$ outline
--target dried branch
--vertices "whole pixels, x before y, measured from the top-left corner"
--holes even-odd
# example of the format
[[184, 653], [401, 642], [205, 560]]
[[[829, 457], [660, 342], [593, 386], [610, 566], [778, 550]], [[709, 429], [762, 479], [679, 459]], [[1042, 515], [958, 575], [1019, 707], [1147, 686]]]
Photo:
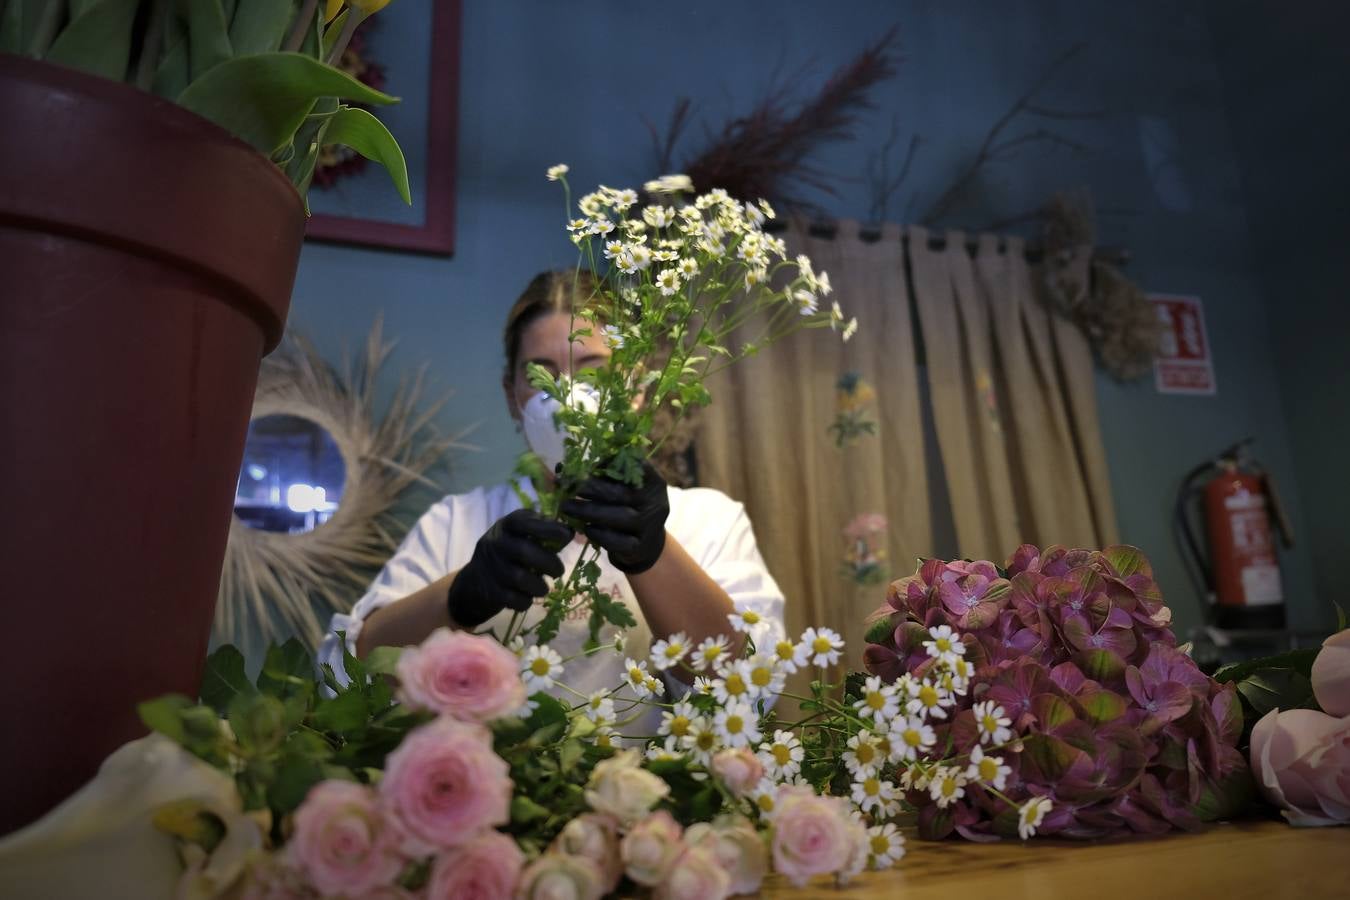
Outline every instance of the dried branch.
[[881, 222], [885, 220], [890, 201], [903, 184], [908, 175], [922, 139], [916, 134], [912, 136], [898, 172], [893, 178], [889, 174], [891, 154], [899, 137], [899, 119], [893, 115], [889, 134], [879, 152], [869, 155], [867, 167], [872, 199], [869, 211], [870, 222]]
[[1081, 42], [1073, 45], [1054, 59], [1028, 90], [1019, 97], [1005, 113], [997, 119], [986, 135], [979, 149], [968, 165], [939, 196], [920, 219], [921, 224], [930, 225], [941, 219], [955, 207], [983, 169], [989, 164], [1008, 157], [1011, 151], [1031, 143], [1045, 142], [1081, 151], [1085, 150], [1083, 145], [1047, 129], [1038, 129], [1011, 139], [1002, 139], [1003, 132], [1021, 115], [1028, 114], [1049, 118], [1068, 119], [1091, 118], [1099, 114], [1056, 110], [1033, 102], [1037, 96], [1066, 64], [1087, 46]]
[[[789, 85], [774, 87], [749, 113], [728, 123], [706, 148], [679, 168], [692, 179], [699, 192], [719, 187], [738, 197], [765, 197], [788, 206], [803, 206], [803, 202], [789, 193], [789, 185], [805, 186], [832, 193], [836, 175], [806, 164], [805, 160], [823, 143], [851, 138], [860, 111], [874, 107], [868, 95], [873, 87], [895, 74], [894, 42], [897, 30], [894, 26], [852, 60], [831, 75], [816, 96], [792, 112]], [[680, 98], [663, 139], [653, 130], [653, 141], [662, 170], [668, 170], [673, 147], [687, 123], [689, 100]]]

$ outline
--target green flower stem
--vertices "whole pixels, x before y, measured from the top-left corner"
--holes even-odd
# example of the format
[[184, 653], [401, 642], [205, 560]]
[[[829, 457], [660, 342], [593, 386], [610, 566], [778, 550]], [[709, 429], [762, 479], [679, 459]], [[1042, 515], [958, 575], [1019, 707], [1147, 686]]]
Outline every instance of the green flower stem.
[[304, 0], [299, 14], [283, 48], [286, 52], [296, 52], [300, 50], [310, 29], [315, 27], [315, 17], [317, 13], [317, 0]]
[[331, 48], [327, 61], [328, 65], [336, 67], [357, 28], [367, 18], [367, 14], [353, 7], [349, 7], [348, 15], [341, 32]]

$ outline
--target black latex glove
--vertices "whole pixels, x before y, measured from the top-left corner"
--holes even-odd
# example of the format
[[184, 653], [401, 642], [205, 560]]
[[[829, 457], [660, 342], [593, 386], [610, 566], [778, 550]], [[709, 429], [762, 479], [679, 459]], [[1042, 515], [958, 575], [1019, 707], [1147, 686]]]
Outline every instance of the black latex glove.
[[624, 573], [631, 575], [645, 571], [655, 564], [664, 549], [666, 536], [665, 525], [669, 512], [667, 484], [649, 463], [643, 462], [643, 484], [639, 488], [598, 475], [584, 482], [574, 497], [561, 504], [560, 512], [581, 521], [585, 534], [592, 542], [606, 551], [611, 562]]
[[559, 577], [564, 573], [564, 567], [556, 552], [574, 537], [572, 529], [560, 522], [542, 518], [536, 511], [521, 509], [503, 516], [478, 541], [470, 561], [459, 571], [448, 591], [447, 606], [451, 621], [460, 627], [473, 628], [488, 620], [506, 607], [522, 612], [529, 608], [535, 597], [546, 595], [548, 590], [543, 576]]

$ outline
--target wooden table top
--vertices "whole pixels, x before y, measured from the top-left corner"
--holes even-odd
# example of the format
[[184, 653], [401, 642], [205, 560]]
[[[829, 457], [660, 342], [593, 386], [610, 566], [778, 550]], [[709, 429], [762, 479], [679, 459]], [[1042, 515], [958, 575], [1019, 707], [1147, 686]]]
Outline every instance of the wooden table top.
[[776, 875], [766, 881], [761, 897], [800, 900], [807, 898], [898, 898], [902, 900], [1007, 900], [1024, 897], [1036, 900], [1155, 900], [1161, 898], [1240, 900], [1350, 898], [1350, 827], [1294, 828], [1280, 821], [1250, 821], [1215, 826], [1202, 833], [1089, 842], [1040, 839], [980, 844], [957, 840], [926, 842], [908, 835], [908, 854], [889, 872], [866, 872], [841, 890], [822, 878], [798, 890]]

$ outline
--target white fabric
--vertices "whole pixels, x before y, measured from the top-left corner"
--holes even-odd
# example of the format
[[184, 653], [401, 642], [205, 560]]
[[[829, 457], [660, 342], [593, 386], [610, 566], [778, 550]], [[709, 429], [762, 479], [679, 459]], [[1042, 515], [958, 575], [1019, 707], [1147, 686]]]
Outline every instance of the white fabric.
[[[330, 664], [340, 679], [346, 680], [337, 633], [344, 632], [352, 649], [367, 616], [466, 565], [478, 540], [496, 520], [522, 506], [510, 483], [445, 497], [420, 518], [395, 555], [349, 614], [336, 614], [319, 652], [319, 662]], [[670, 513], [666, 530], [731, 598], [737, 609], [752, 609], [764, 619], [750, 634], [757, 647], [770, 648], [784, 636], [784, 597], [762, 561], [745, 508], [719, 491], [705, 488], [685, 489], [669, 488]], [[624, 600], [638, 623], [627, 631], [623, 656], [608, 651], [567, 661], [561, 681], [583, 695], [616, 687], [624, 677], [624, 656], [647, 660], [653, 636], [625, 575], [609, 563], [606, 553], [601, 552], [599, 587]], [[549, 645], [565, 659], [579, 653], [588, 635], [585, 617], [564, 623], [559, 634]], [[641, 717], [620, 730], [626, 735], [654, 735], [660, 711], [650, 707]], [[582, 545], [578, 540], [559, 553], [569, 574], [578, 559]], [[483, 625], [498, 635], [503, 635], [511, 614], [507, 609]], [[611, 642], [616, 629], [609, 625], [601, 633], [602, 644]], [[683, 691], [688, 688], [671, 678], [666, 678], [667, 690]], [[538, 604], [526, 617], [530, 625], [543, 614]], [[555, 694], [573, 703], [579, 698], [558, 688]], [[533, 497], [533, 489], [526, 481], [521, 487]], [[632, 696], [626, 688], [616, 698]]]

